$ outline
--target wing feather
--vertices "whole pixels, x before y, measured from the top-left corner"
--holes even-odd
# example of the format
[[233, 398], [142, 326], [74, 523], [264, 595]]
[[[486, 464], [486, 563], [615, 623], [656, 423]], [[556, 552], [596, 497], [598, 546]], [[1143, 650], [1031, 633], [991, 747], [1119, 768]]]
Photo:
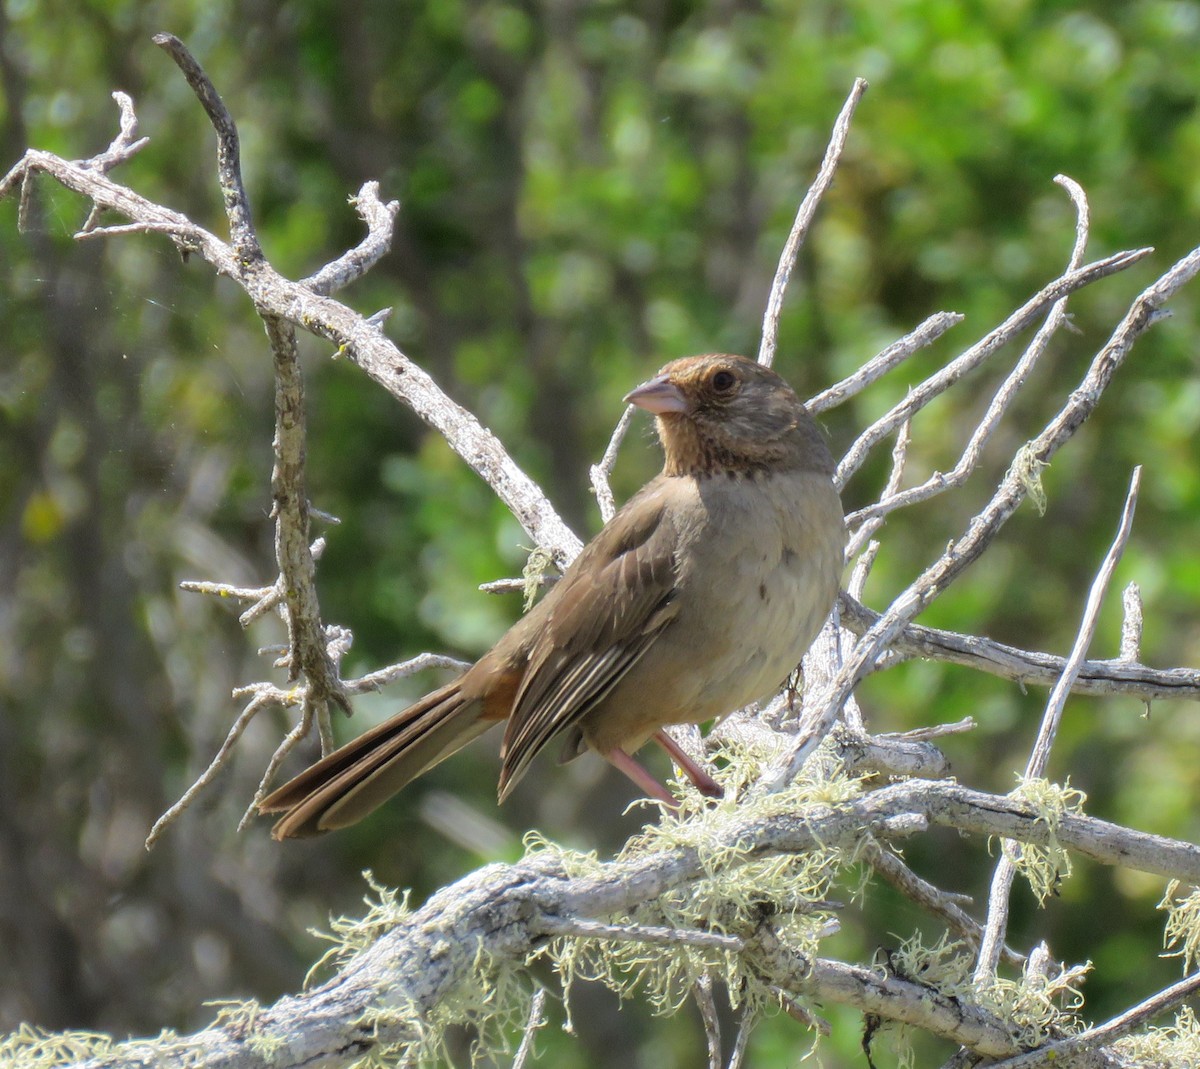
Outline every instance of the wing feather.
[[514, 701], [503, 744], [500, 795], [502, 800], [525, 772], [532, 760], [553, 736], [576, 723], [605, 698], [675, 617], [673, 601], [677, 577], [676, 533], [668, 508], [669, 484], [659, 478], [628, 503], [586, 549], [545, 601], [543, 625], [529, 654], [528, 665]]

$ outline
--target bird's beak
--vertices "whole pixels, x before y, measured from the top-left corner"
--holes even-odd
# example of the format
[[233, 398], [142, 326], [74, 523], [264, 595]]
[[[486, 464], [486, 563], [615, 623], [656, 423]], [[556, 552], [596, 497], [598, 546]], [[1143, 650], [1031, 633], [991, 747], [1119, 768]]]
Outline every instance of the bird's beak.
[[638, 386], [624, 397], [624, 401], [657, 415], [669, 413], [685, 413], [688, 407], [685, 397], [678, 387], [671, 382], [669, 376], [664, 374], [656, 377]]

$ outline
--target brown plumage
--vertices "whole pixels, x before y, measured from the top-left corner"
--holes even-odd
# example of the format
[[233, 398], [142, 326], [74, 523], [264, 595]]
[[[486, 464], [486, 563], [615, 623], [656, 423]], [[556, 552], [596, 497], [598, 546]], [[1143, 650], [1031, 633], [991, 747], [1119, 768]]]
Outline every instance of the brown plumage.
[[278, 838], [309, 836], [358, 821], [419, 775], [498, 722], [506, 720], [498, 795], [502, 801], [548, 742], [562, 735], [564, 761], [590, 748], [617, 766], [649, 794], [670, 802], [670, 795], [631, 755], [652, 737], [664, 745], [701, 789], [718, 795], [721, 789], [660, 731], [666, 725], [709, 721], [775, 690], [799, 662], [836, 598], [846, 537], [840, 502], [832, 483], [833, 459], [816, 424], [788, 385], [774, 372], [741, 356], [705, 355], [674, 361], [625, 399], [655, 414], [665, 457], [664, 470], [619, 510], [539, 603], [463, 675], [328, 756], [264, 799], [261, 812], [283, 812], [272, 833]]

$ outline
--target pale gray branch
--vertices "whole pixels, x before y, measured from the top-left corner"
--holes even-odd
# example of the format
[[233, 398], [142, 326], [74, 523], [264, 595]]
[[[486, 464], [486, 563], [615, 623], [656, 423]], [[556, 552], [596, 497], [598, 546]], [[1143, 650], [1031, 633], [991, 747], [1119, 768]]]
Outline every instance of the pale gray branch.
[[631, 423], [635, 406], [627, 405], [616, 426], [601, 460], [598, 464], [592, 466], [589, 473], [592, 487], [597, 499], [602, 521], [606, 524], [616, 512], [616, 506], [609, 482], [619, 449]]
[[1037, 738], [1025, 771], [1026, 778], [1042, 777], [1048, 764], [1050, 750], [1060, 725], [1063, 710], [1095, 634], [1103, 601], [1130, 536], [1140, 487], [1142, 469], [1139, 465], [1134, 469], [1116, 533], [1090, 588], [1080, 626], [1062, 675], [1051, 691]]
[[700, 1012], [705, 1034], [709, 1069], [722, 1069], [722, 1044], [720, 1023], [713, 992], [712, 976], [706, 974], [697, 979], [693, 987], [693, 997]]
[[460, 673], [470, 667], [470, 663], [444, 655], [429, 653], [423, 653], [404, 662], [384, 667], [352, 680], [343, 680], [343, 686], [348, 693], [358, 694], [368, 691], [375, 691], [395, 681], [429, 669], [449, 669]]
[[1135, 664], [1139, 662], [1143, 630], [1143, 607], [1139, 584], [1132, 582], [1125, 587], [1122, 600], [1123, 610], [1119, 658], [1122, 663]]
[[1002, 1056], [1019, 1050], [1010, 1029], [997, 1017], [965, 1001], [938, 992], [935, 988], [873, 970], [805, 954], [788, 945], [765, 923], [750, 944], [748, 956], [754, 967], [785, 990], [807, 995], [824, 1003], [839, 1003], [886, 1020], [914, 1026], [959, 1043], [979, 1055]]
[[[888, 666], [913, 658], [933, 659], [970, 668], [1011, 680], [1021, 685], [1052, 686], [1061, 675], [1066, 662], [1063, 656], [1017, 648], [981, 636], [965, 635], [909, 622], [891, 642], [888, 652]], [[1072, 693], [1102, 696], [1128, 697], [1139, 701], [1168, 700], [1200, 701], [1200, 670], [1187, 668], [1155, 669], [1120, 659], [1114, 660], [1089, 660], [1082, 663], [1072, 688]], [[842, 623], [856, 635], [863, 635], [880, 620], [880, 615], [843, 592], [839, 601]]]
[[367, 181], [351, 203], [368, 226], [368, 232], [361, 243], [304, 280], [300, 283], [316, 294], [329, 295], [345, 287], [363, 276], [390, 250], [396, 217], [400, 206], [398, 201], [382, 202], [379, 197], [379, 182]]
[[522, 1040], [514, 1057], [511, 1069], [524, 1069], [533, 1052], [533, 1045], [536, 1034], [546, 1023], [544, 1012], [546, 993], [545, 988], [537, 987], [531, 1000], [530, 1010]]
[[138, 123], [131, 96], [121, 91], [114, 91], [111, 95], [120, 112], [119, 132], [105, 151], [79, 163], [101, 173], [105, 173], [128, 160], [150, 142], [148, 137], [137, 138]]
[[758, 361], [768, 366], [773, 363], [777, 342], [779, 320], [788, 283], [801, 246], [814, 217], [820, 200], [831, 183], [845, 145], [854, 111], [869, 85], [863, 78], [856, 78], [851, 91], [837, 119], [817, 176], [802, 201], [780, 257], [769, 295], [764, 317]]
[[145, 849], [150, 850], [168, 827], [191, 805], [199, 794], [216, 776], [227, 762], [236, 744], [253, 718], [265, 708], [273, 704], [272, 697], [258, 694], [249, 702], [234, 722], [220, 748], [204, 771], [174, 804], [167, 809], [155, 822], [144, 843]]

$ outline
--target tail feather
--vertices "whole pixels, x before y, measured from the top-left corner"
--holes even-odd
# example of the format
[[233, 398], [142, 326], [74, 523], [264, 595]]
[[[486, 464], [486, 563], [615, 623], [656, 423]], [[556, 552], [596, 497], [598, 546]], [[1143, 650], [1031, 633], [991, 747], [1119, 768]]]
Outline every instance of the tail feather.
[[308, 837], [349, 825], [363, 818], [414, 779], [462, 747], [493, 724], [481, 717], [482, 702], [463, 698], [458, 680], [431, 694], [322, 759], [268, 796], [259, 805], [260, 813], [283, 812], [271, 833], [277, 839]]

